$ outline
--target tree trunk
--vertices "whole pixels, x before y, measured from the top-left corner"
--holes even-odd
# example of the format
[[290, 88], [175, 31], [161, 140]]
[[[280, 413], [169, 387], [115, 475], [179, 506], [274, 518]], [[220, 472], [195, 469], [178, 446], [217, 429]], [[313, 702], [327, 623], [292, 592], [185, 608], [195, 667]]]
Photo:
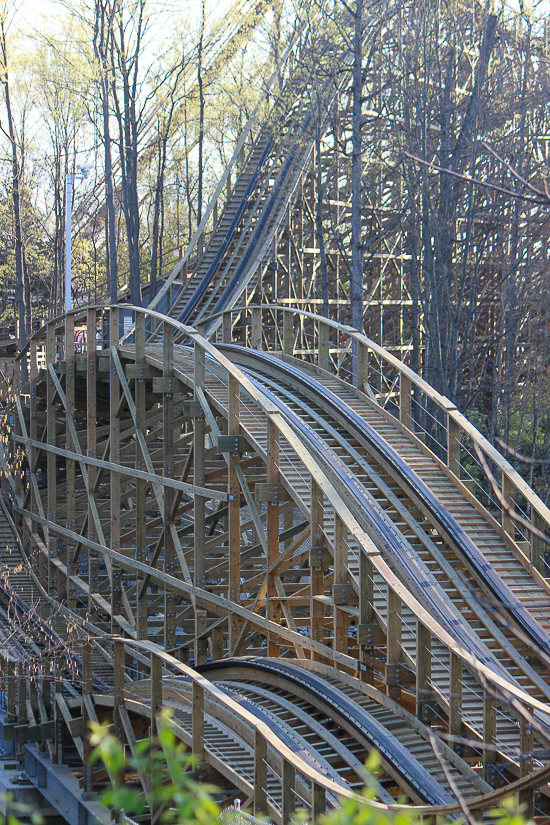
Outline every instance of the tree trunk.
[[5, 32], [5, 22], [3, 17], [0, 21], [0, 46], [2, 54], [3, 68], [3, 77], [5, 100], [8, 123], [8, 131], [11, 148], [12, 186], [12, 197], [14, 220], [16, 285], [19, 328], [19, 341], [21, 350], [27, 342], [25, 292], [24, 261], [22, 228], [20, 196], [20, 185], [19, 164], [16, 138], [12, 114], [7, 66], [8, 66], [6, 37]]

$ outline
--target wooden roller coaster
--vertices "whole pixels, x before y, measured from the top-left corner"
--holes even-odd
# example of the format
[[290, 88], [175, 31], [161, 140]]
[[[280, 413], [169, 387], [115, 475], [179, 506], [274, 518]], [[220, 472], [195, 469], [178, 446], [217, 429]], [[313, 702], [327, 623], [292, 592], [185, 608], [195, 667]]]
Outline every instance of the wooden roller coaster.
[[[550, 816], [550, 603], [545, 536], [550, 530], [550, 512], [507, 462], [448, 401], [388, 351], [347, 325], [286, 305], [251, 302], [308, 162], [310, 119], [305, 97], [299, 98], [283, 129], [259, 132], [209, 239], [198, 233], [189, 256], [174, 270], [148, 308], [120, 305], [84, 307], [45, 324], [19, 353], [6, 405], [6, 427], [2, 453], [2, 579], [0, 589], [4, 761], [17, 767], [56, 812], [73, 825], [111, 821], [95, 795], [111, 778], [90, 760], [89, 722], [107, 721], [130, 752], [157, 724], [161, 708], [171, 708], [175, 733], [199, 757], [195, 775], [215, 781], [224, 805], [239, 796], [243, 809], [285, 825], [299, 807], [312, 818], [370, 783], [375, 797], [369, 804], [385, 809], [411, 806], [426, 816], [461, 813], [465, 803], [479, 820], [512, 793], [538, 818]], [[140, 784], [149, 806], [146, 821], [156, 822], [149, 775], [124, 777]], [[381, 771], [370, 777], [363, 764], [374, 748], [380, 753]]]

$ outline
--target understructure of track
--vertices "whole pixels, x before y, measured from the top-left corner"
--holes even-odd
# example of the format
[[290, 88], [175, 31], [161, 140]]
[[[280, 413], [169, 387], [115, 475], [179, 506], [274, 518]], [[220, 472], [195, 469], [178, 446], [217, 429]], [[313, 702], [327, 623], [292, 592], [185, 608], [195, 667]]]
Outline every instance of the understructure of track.
[[[5, 737], [26, 765], [29, 778], [70, 823], [107, 817], [91, 794], [111, 779], [91, 763], [85, 730], [90, 721], [107, 721], [131, 752], [155, 724], [161, 707], [170, 708], [176, 735], [200, 756], [196, 776], [215, 780], [223, 805], [239, 797], [245, 808], [285, 824], [301, 806], [314, 816], [370, 783], [376, 806], [408, 804], [430, 812], [459, 812], [465, 802], [480, 815], [514, 791], [539, 817], [548, 815], [550, 729], [548, 663], [550, 588], [543, 575], [546, 508], [475, 429], [406, 367], [350, 328], [294, 310], [266, 306], [225, 311], [211, 339], [150, 310], [132, 310], [134, 331], [122, 339], [122, 307], [94, 308], [70, 314], [35, 334], [27, 349], [28, 389], [15, 369], [10, 450], [4, 455], [2, 624], [6, 710]], [[354, 346], [359, 364], [358, 388], [346, 380]], [[138, 778], [155, 818], [149, 776]], [[381, 755], [375, 774], [364, 766], [373, 750]], [[59, 794], [60, 770], [73, 795]], [[75, 331], [88, 342], [75, 352]], [[42, 347], [48, 369], [37, 370]]]
[[[292, 308], [251, 301], [314, 152], [314, 130], [321, 131], [338, 87], [328, 82], [314, 106], [304, 59], [254, 140], [255, 120], [251, 119], [205, 216], [216, 215], [210, 238], [204, 235], [206, 216], [188, 251], [146, 309], [125, 304], [78, 309], [36, 331], [16, 361], [5, 417], [2, 463], [0, 622], [4, 695], [3, 732], [10, 759], [23, 763], [29, 780], [70, 825], [111, 821], [94, 794], [114, 779], [90, 760], [89, 724], [104, 721], [133, 755], [144, 737], [156, 733], [162, 708], [170, 709], [173, 730], [198, 757], [195, 776], [215, 783], [222, 806], [241, 798], [243, 810], [288, 825], [295, 810], [305, 808], [310, 818], [371, 786], [373, 806], [386, 810], [411, 805], [423, 813], [459, 815], [466, 804], [479, 820], [512, 793], [541, 821], [550, 815], [550, 595], [546, 558], [550, 511], [503, 458], [450, 403], [390, 353], [348, 326]], [[148, 805], [143, 821], [153, 824], [159, 816], [149, 775], [127, 771], [122, 779], [141, 788]], [[218, 219], [217, 200], [224, 187], [228, 197]], [[299, 35], [296, 50], [308, 51], [307, 36]]]

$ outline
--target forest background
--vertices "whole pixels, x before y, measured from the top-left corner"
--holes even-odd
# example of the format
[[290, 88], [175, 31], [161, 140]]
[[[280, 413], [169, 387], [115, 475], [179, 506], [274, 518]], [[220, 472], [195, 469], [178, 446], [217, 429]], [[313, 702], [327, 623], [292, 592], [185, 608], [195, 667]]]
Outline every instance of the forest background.
[[[507, 456], [547, 502], [550, 497], [550, 361], [549, 276], [550, 29], [547, 3], [511, 5], [459, 0], [384, 0], [311, 0], [172, 3], [142, 0], [60, 0], [45, 7], [24, 2], [2, 6], [0, 22], [3, 104], [0, 126], [0, 323], [23, 342], [39, 320], [62, 311], [65, 256], [65, 177], [85, 165], [90, 175], [76, 184], [73, 220], [73, 301], [112, 301], [125, 288], [133, 303], [141, 303], [141, 284], [158, 281], [183, 255], [246, 122], [254, 115], [258, 130], [294, 69], [290, 61], [270, 89], [266, 88], [294, 31], [305, 22], [330, 59], [310, 61], [312, 95], [330, 72], [348, 77], [318, 145], [331, 146], [333, 168], [324, 163], [310, 172], [317, 177], [316, 243], [327, 290], [332, 288], [329, 248], [336, 248], [345, 265], [351, 321], [386, 344], [383, 331], [397, 325], [398, 311], [392, 304], [391, 277], [386, 296], [378, 290], [385, 325], [374, 323], [373, 296], [382, 257], [398, 259], [408, 312], [398, 331], [404, 358], [464, 411]], [[351, 183], [344, 202], [328, 197], [329, 181], [344, 175]]]

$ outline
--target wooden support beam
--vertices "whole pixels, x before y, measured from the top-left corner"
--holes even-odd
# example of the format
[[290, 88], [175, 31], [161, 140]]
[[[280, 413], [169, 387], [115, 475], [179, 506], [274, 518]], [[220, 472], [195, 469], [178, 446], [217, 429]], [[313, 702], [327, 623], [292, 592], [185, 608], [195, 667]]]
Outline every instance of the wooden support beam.
[[412, 407], [412, 399], [411, 392], [412, 388], [410, 378], [401, 372], [399, 376], [399, 413], [401, 423], [410, 430], [412, 429], [412, 419], [411, 415]]
[[293, 355], [294, 349], [294, 341], [295, 337], [294, 330], [294, 316], [292, 312], [288, 310], [283, 310], [283, 352], [288, 355]]
[[483, 776], [486, 782], [493, 787], [496, 787], [496, 773], [495, 769], [496, 759], [497, 714], [495, 699], [486, 691], [484, 691], [483, 702]]
[[[167, 392], [163, 397], [163, 475], [171, 479], [174, 475], [174, 444], [175, 434], [173, 429], [174, 407], [174, 393]], [[167, 574], [173, 576], [175, 571], [175, 547], [171, 528], [173, 523], [173, 508], [175, 496], [174, 490], [164, 487], [164, 494], [163, 533], [164, 551], [164, 569]], [[165, 649], [172, 649], [176, 644], [176, 601], [175, 592], [170, 588], [164, 588], [164, 641]], [[163, 341], [163, 377], [167, 380], [171, 380], [173, 373], [173, 351], [172, 328], [168, 323], [163, 323], [162, 327]]]
[[[144, 378], [134, 378], [136, 436], [139, 431], [141, 437], [136, 437], [135, 448], [135, 470], [145, 470], [147, 466], [145, 455], [147, 448], [144, 444], [145, 440], [147, 423], [146, 416], [146, 384]], [[147, 558], [147, 530], [146, 515], [147, 485], [144, 480], [137, 478], [136, 483], [136, 495], [135, 518], [136, 542], [135, 558], [138, 563], [144, 563]], [[143, 313], [136, 313], [134, 333], [135, 343], [135, 362], [138, 367], [145, 364], [145, 317]], [[142, 598], [136, 599], [135, 611], [137, 639], [148, 639], [148, 596], [146, 591]], [[136, 579], [136, 591], [140, 591], [143, 577], [138, 575]]]
[[514, 509], [514, 497], [515, 487], [513, 483], [509, 478], [505, 471], [503, 470], [501, 475], [502, 493], [503, 499], [507, 506], [508, 510], [503, 507], [502, 511], [501, 520], [503, 529], [515, 540], [515, 524], [510, 512], [509, 511]]
[[327, 806], [326, 801], [326, 790], [316, 782], [312, 781], [311, 786], [311, 822], [314, 823], [318, 822], [319, 817], [325, 815]]
[[[206, 528], [205, 519], [205, 506], [206, 502], [203, 496], [195, 493], [194, 500], [194, 583], [197, 588], [204, 589], [206, 581], [205, 535]], [[205, 478], [205, 439], [206, 431], [204, 413], [194, 419], [194, 485], [199, 486], [204, 486]], [[205, 606], [201, 600], [196, 600], [195, 607], [195, 665], [205, 664], [207, 659], [207, 641], [203, 634], [207, 627], [207, 615]], [[195, 398], [198, 402], [200, 398], [200, 390], [204, 392], [205, 380], [205, 354], [203, 349], [195, 342], [194, 361], [194, 378]]]
[[[271, 500], [267, 505], [267, 563], [268, 569], [266, 599], [266, 613], [268, 620], [277, 621], [278, 611], [276, 607], [277, 599], [277, 591], [273, 566], [279, 555], [279, 503]], [[275, 484], [279, 482], [279, 431], [273, 422], [268, 418], [267, 433], [267, 482]], [[279, 646], [278, 639], [274, 637], [272, 633], [268, 633], [267, 646], [268, 656], [277, 657], [279, 653]]]
[[[121, 461], [121, 427], [119, 412], [121, 393], [120, 382], [114, 359], [110, 357], [110, 393], [109, 402], [110, 406], [109, 459], [113, 465], [119, 465]], [[115, 552], [120, 552], [121, 546], [121, 474], [113, 467], [110, 471], [110, 510], [111, 520], [110, 547]], [[111, 605], [111, 628], [114, 636], [120, 631], [116, 617], [120, 616], [123, 611], [122, 580], [122, 571], [115, 561], [112, 565]], [[120, 311], [118, 306], [112, 306], [110, 312], [110, 344], [114, 349], [118, 349], [120, 330]], [[122, 730], [119, 724], [119, 735]]]
[[461, 475], [461, 463], [460, 426], [451, 415], [447, 413], [447, 465], [458, 479]]
[[[534, 742], [534, 731], [532, 725], [523, 718], [520, 719], [520, 777], [529, 776], [533, 772], [534, 766], [533, 758]], [[531, 821], [534, 816], [534, 792], [533, 788], [529, 788], [519, 793], [518, 804], [524, 808], [524, 816]], [[525, 708], [532, 714], [532, 708]]]
[[[92, 458], [97, 458], [97, 405], [96, 344], [97, 314], [95, 308], [87, 310], [87, 345], [86, 359], [87, 419], [87, 455]], [[97, 473], [97, 468], [89, 464], [88, 471], [88, 537], [91, 542], [101, 541], [96, 528], [96, 522], [94, 516], [95, 495], [94, 490]], [[98, 592], [98, 555], [89, 547], [88, 552], [88, 575], [89, 579], [88, 604], [88, 614], [91, 618], [97, 606], [92, 596]]]
[[295, 791], [296, 777], [295, 767], [283, 757], [282, 762], [282, 774], [281, 778], [282, 788], [282, 809], [281, 813], [282, 825], [290, 825], [293, 816], [296, 810], [296, 795]]
[[431, 703], [433, 699], [433, 690], [431, 684], [432, 658], [431, 651], [431, 634], [423, 623], [417, 620], [416, 625], [417, 630], [416, 639], [416, 715], [422, 722], [428, 726], [431, 724], [433, 715], [432, 710]]
[[324, 544], [325, 540], [323, 528], [324, 522], [324, 501], [323, 494], [316, 482], [312, 477], [310, 489], [310, 579], [310, 635], [313, 641], [324, 643], [324, 604], [315, 598], [324, 595]]
[[[455, 654], [451, 650], [450, 655], [449, 702], [449, 735], [452, 737], [460, 737], [462, 730], [462, 699], [463, 695], [462, 684], [462, 660]], [[453, 750], [460, 755], [462, 748], [460, 742], [452, 741]]]
[[401, 646], [402, 634], [401, 600], [392, 588], [388, 586], [387, 591], [388, 595], [387, 618], [386, 690], [388, 695], [396, 701], [399, 701], [401, 693], [402, 645]]
[[[46, 534], [48, 555], [46, 571], [41, 570], [41, 582], [51, 596], [59, 596], [59, 583], [56, 570], [51, 560], [57, 556], [57, 538], [53, 532], [48, 530]], [[49, 520], [56, 522], [57, 496], [56, 457], [54, 453], [47, 452], [47, 511]], [[47, 418], [46, 431], [47, 444], [55, 444], [56, 436], [56, 424], [55, 387], [50, 374], [48, 374], [46, 399], [47, 403], [46, 414]], [[55, 325], [51, 323], [47, 325], [46, 336], [46, 363], [54, 365], [56, 356], [55, 347]]]
[[93, 768], [90, 761], [92, 750], [89, 735], [89, 724], [91, 720], [89, 714], [87, 704], [85, 699], [92, 696], [92, 646], [90, 640], [84, 640], [82, 647], [82, 691], [83, 699], [82, 706], [83, 728], [83, 768], [84, 792], [91, 793], [93, 786]]
[[[75, 413], [75, 368], [74, 315], [66, 315], [65, 324], [65, 361], [66, 367], [65, 378], [66, 416], [72, 419]], [[76, 530], [76, 462], [70, 458], [66, 458], [66, 517], [65, 521], [67, 529], [72, 532]], [[73, 560], [76, 547], [75, 543], [68, 539], [66, 543], [66, 549], [65, 562], [67, 570], [66, 583], [66, 597], [67, 605], [71, 610], [76, 608], [76, 588], [73, 577], [77, 574], [77, 565]], [[66, 425], [65, 432], [65, 442], [67, 451], [72, 452], [76, 451], [76, 446], [73, 442], [72, 430]], [[31, 438], [36, 437], [31, 431]]]
[[331, 327], [320, 319], [317, 321], [318, 339], [318, 355], [317, 362], [319, 367], [324, 370], [330, 371], [329, 355], [330, 339], [330, 333]]
[[[239, 460], [238, 455], [231, 453], [228, 458], [228, 505], [229, 509], [228, 518], [229, 546], [228, 569], [228, 597], [231, 602], [239, 603], [241, 596], [241, 491], [236, 466]], [[240, 395], [239, 384], [233, 376], [228, 375], [228, 413], [227, 426], [228, 436], [238, 436], [240, 429]], [[229, 645], [234, 655], [239, 655], [239, 651], [235, 647], [242, 628], [242, 620], [233, 612], [229, 620]]]
[[204, 689], [201, 684], [194, 680], [192, 688], [192, 749], [193, 753], [198, 759], [199, 763], [203, 763], [205, 758], [204, 727]]
[[154, 653], [151, 653], [150, 662], [151, 696], [150, 711], [151, 737], [158, 735], [158, 726], [159, 720], [162, 710], [163, 692], [162, 671], [163, 663], [161, 658]]
[[267, 741], [260, 731], [255, 730], [254, 749], [254, 816], [267, 816], [268, 811], [267, 798]]

